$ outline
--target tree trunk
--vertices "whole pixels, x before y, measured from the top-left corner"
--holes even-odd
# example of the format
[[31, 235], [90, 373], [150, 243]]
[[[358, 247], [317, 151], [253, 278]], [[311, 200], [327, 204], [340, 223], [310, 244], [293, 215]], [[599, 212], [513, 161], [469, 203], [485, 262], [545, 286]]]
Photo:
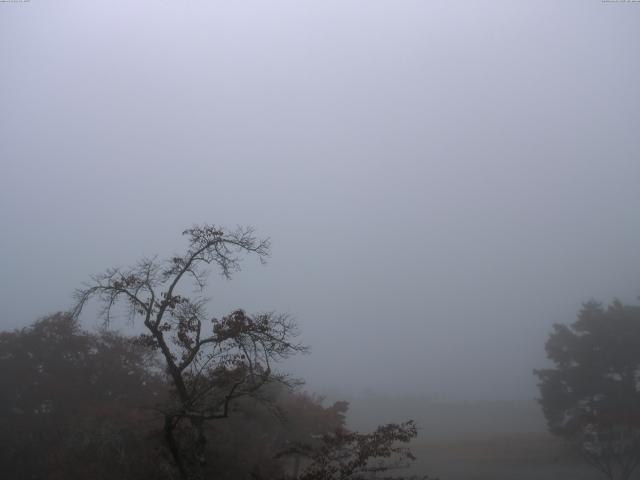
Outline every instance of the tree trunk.
[[194, 428], [196, 437], [194, 446], [193, 459], [194, 475], [189, 480], [204, 480], [204, 471], [206, 464], [206, 442], [207, 442], [204, 429], [204, 420], [200, 418], [195, 419], [191, 419], [191, 426]]
[[165, 441], [182, 479], [184, 480], [188, 479], [180, 450], [174, 435], [175, 426], [173, 417], [169, 415], [165, 415], [164, 420], [164, 435]]
[[204, 480], [205, 476], [206, 454], [206, 437], [204, 431], [204, 422], [200, 419], [192, 419], [189, 424], [192, 429], [193, 441], [186, 446], [181, 446], [175, 432], [176, 425], [175, 418], [169, 415], [165, 415], [164, 432], [165, 441], [182, 480]]

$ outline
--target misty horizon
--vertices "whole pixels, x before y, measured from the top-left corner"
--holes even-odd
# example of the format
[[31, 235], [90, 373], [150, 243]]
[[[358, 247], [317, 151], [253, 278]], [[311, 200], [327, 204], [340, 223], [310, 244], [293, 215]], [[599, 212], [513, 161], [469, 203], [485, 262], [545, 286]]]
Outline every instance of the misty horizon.
[[[265, 267], [249, 257], [231, 281], [212, 275], [209, 313], [217, 318], [235, 309], [287, 312], [296, 318], [311, 354], [285, 362], [281, 368], [305, 379], [309, 390], [356, 396], [368, 392], [462, 400], [531, 400], [539, 396], [532, 370], [547, 365], [544, 344], [554, 323], [571, 323], [586, 300], [636, 302], [640, 291], [640, 177], [638, 5], [580, 1], [519, 3], [502, 1], [432, 3], [363, 1], [206, 3], [152, 2], [32, 2], [0, 5], [0, 136], [1, 302], [5, 307], [1, 330], [21, 328], [50, 313], [71, 308], [73, 290], [105, 267], [132, 265], [142, 256], [168, 257], [185, 246], [180, 232], [194, 224], [253, 225], [258, 235], [272, 238], [272, 253]], [[91, 307], [81, 319], [89, 328], [99, 324]], [[116, 325], [122, 333], [135, 332], [124, 323]]]

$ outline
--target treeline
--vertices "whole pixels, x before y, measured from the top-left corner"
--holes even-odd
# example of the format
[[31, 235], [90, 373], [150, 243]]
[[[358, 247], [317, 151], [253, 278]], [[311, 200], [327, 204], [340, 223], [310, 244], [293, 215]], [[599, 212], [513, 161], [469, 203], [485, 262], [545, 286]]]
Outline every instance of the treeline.
[[[171, 479], [180, 477], [163, 436], [163, 409], [173, 394], [157, 353], [133, 338], [107, 330], [92, 333], [82, 329], [73, 317], [64, 312], [37, 321], [34, 325], [17, 331], [0, 333], [0, 375], [3, 387], [0, 391], [0, 462], [3, 478], [22, 479]], [[233, 479], [252, 478], [332, 478], [326, 467], [338, 464], [354, 478], [365, 478], [365, 463], [377, 456], [388, 457], [401, 452], [393, 447], [394, 440], [409, 440], [415, 432], [405, 426], [386, 426], [371, 435], [354, 434], [345, 430], [346, 401], [324, 406], [320, 397], [274, 383], [264, 387], [257, 397], [244, 397], [234, 402], [229, 417], [207, 427], [206, 467], [204, 473], [207, 478]], [[186, 444], [193, 439], [180, 438]], [[179, 434], [190, 435], [187, 429]]]

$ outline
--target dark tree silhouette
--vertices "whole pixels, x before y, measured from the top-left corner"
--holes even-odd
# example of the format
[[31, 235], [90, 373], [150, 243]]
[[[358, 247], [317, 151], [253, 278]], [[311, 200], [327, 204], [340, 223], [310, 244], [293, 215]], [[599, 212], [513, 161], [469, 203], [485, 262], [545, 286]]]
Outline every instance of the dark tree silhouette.
[[59, 313], [41, 319], [30, 327], [0, 334], [0, 468], [4, 478], [87, 479], [165, 479], [174, 467], [155, 452], [163, 444], [154, 434], [157, 415], [144, 407], [160, 400], [166, 395], [166, 386], [156, 372], [157, 362], [153, 352], [114, 332], [89, 333], [81, 329], [76, 321], [66, 314]]
[[216, 226], [202, 225], [183, 231], [189, 242], [186, 252], [161, 262], [156, 257], [143, 259], [133, 267], [125, 269], [114, 268], [93, 277], [91, 282], [76, 292], [76, 306], [72, 314], [77, 317], [86, 303], [95, 296], [102, 304], [104, 321], [109, 323], [113, 306], [122, 301], [126, 304], [131, 320], [140, 318], [147, 332], [139, 337], [139, 342], [160, 352], [173, 393], [171, 402], [158, 408], [164, 417], [164, 438], [181, 477], [188, 480], [204, 478], [206, 470], [207, 423], [212, 420], [227, 418], [233, 401], [243, 397], [260, 398], [262, 387], [273, 382], [292, 383], [290, 378], [273, 370], [273, 363], [296, 353], [306, 352], [307, 348], [296, 342], [297, 331], [295, 323], [287, 315], [271, 313], [251, 315], [240, 309], [218, 319], [210, 317], [206, 310], [206, 297], [184, 293], [194, 288], [201, 292], [205, 287], [209, 272], [207, 267], [217, 267], [226, 279], [239, 269], [240, 254], [255, 254], [263, 263], [269, 252], [269, 241], [256, 238], [251, 228], [240, 228], [230, 232]]
[[611, 480], [628, 480], [640, 461], [640, 307], [624, 305], [615, 300], [606, 310], [599, 303], [591, 302], [584, 305], [575, 323], [570, 326], [556, 325], [546, 344], [547, 356], [554, 362], [555, 368], [544, 369], [533, 371], [538, 378], [541, 395], [540, 401], [551, 433], [573, 442], [587, 461]]

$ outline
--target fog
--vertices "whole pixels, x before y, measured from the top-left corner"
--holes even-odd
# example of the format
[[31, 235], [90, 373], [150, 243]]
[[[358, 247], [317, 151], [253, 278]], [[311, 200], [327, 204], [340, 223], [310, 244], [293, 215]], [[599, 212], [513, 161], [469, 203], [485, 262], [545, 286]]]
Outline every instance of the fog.
[[[93, 274], [110, 266], [131, 264], [144, 255], [168, 256], [186, 246], [180, 232], [193, 224], [251, 225], [274, 242], [266, 267], [249, 257], [231, 281], [212, 277], [210, 314], [220, 316], [235, 308], [291, 313], [313, 353], [288, 362], [285, 369], [305, 379], [309, 389], [335, 395], [420, 395], [453, 400], [527, 400], [538, 396], [532, 369], [546, 365], [544, 343], [554, 322], [571, 323], [582, 302], [589, 300], [634, 302], [640, 292], [640, 181], [639, 4], [592, 1], [340, 1], [152, 2], [31, 0], [27, 3], [0, 3], [0, 297], [2, 330], [26, 326], [41, 316], [71, 307], [73, 290]], [[90, 309], [82, 319], [88, 326], [98, 323]]]

